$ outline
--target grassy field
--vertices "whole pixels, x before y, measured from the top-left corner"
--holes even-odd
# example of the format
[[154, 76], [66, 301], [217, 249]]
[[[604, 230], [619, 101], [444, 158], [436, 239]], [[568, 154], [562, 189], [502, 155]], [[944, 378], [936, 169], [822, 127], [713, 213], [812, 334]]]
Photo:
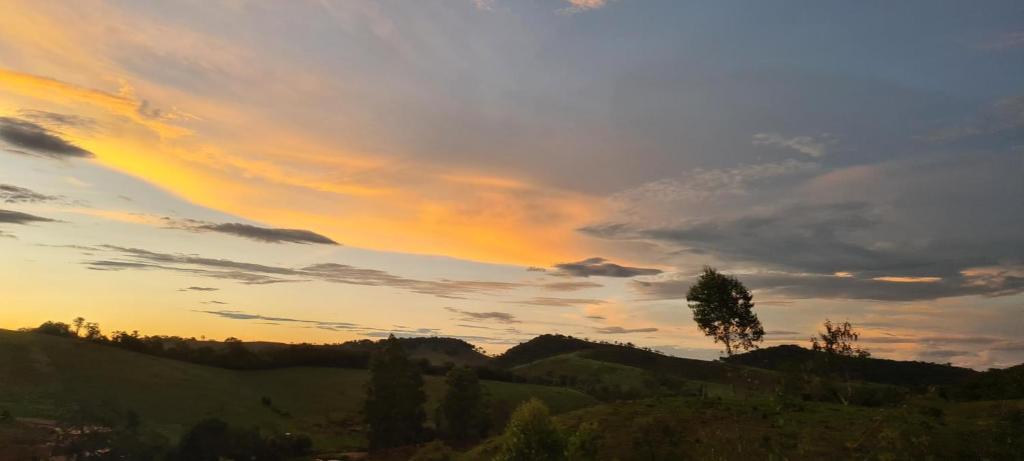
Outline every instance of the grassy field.
[[[899, 408], [872, 408], [808, 402], [784, 403], [770, 399], [680, 398], [676, 397], [612, 403], [585, 408], [556, 417], [556, 422], [568, 434], [585, 422], [595, 422], [599, 429], [599, 458], [611, 460], [732, 460], [749, 459], [808, 460], [831, 459], [888, 460], [947, 459], [952, 460], [984, 459], [999, 460], [1024, 459], [1024, 419], [1024, 401], [953, 403], [929, 399], [921, 399]], [[494, 437], [464, 454], [462, 461], [489, 461], [497, 452], [502, 439]]]
[[[175, 440], [183, 430], [204, 417], [213, 416], [241, 426], [258, 426], [269, 430], [310, 434], [319, 450], [339, 451], [362, 448], [365, 444], [359, 417], [368, 373], [364, 370], [324, 368], [295, 368], [254, 371], [240, 371], [202, 366], [145, 355], [81, 341], [36, 334], [0, 330], [0, 409], [7, 409], [16, 417], [64, 419], [86, 416], [115, 416], [132, 411], [139, 415], [144, 426]], [[484, 386], [497, 403], [508, 409], [531, 396], [541, 398], [557, 412], [577, 409], [596, 403], [593, 398], [573, 390], [553, 387], [485, 381]], [[427, 376], [425, 386], [429, 399], [428, 416], [443, 392], [443, 378]], [[270, 398], [271, 406], [262, 404], [262, 397]]]

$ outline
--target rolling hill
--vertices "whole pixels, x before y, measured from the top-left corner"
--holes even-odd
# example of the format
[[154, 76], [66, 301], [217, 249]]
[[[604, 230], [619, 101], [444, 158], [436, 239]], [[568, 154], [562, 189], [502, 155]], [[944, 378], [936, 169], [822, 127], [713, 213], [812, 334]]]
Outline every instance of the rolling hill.
[[[0, 331], [0, 406], [15, 416], [64, 420], [79, 418], [92, 419], [116, 418], [132, 412], [139, 416], [143, 426], [174, 440], [188, 427], [204, 417], [213, 416], [243, 427], [255, 426], [278, 432], [298, 432], [310, 434], [319, 450], [357, 450], [365, 445], [360, 415], [368, 372], [358, 369], [299, 367], [265, 370], [235, 370], [205, 366], [143, 354], [85, 341], [24, 332]], [[539, 397], [557, 412], [571, 410], [594, 404], [595, 399], [575, 390], [527, 384], [484, 381], [485, 389], [501, 407], [510, 409], [527, 398]], [[425, 376], [425, 388], [429, 399], [427, 412], [430, 416], [444, 388], [443, 377]]]

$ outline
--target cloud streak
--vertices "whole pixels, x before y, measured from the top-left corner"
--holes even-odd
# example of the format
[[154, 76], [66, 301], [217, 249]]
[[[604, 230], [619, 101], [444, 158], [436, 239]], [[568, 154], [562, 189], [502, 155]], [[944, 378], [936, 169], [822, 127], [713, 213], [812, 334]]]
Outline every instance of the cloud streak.
[[445, 310], [459, 315], [461, 320], [469, 322], [478, 321], [490, 321], [498, 323], [509, 324], [522, 323], [511, 313], [491, 311], [493, 312], [479, 312], [467, 311], [445, 306]]
[[416, 293], [451, 299], [462, 299], [471, 295], [494, 294], [523, 286], [522, 284], [509, 282], [443, 279], [437, 280], [423, 280], [404, 277], [381, 270], [362, 268], [336, 263], [321, 263], [296, 268], [266, 265], [192, 255], [163, 253], [135, 248], [129, 248], [103, 244], [99, 249], [120, 254], [118, 258], [95, 260], [85, 262], [90, 269], [111, 271], [128, 270], [162, 270], [218, 279], [232, 280], [245, 284], [256, 285], [291, 282], [316, 281], [354, 285], [388, 287]]
[[55, 222], [55, 220], [43, 217], [21, 212], [0, 209], [0, 224], [15, 224], [24, 225], [39, 222]]
[[92, 153], [69, 142], [42, 126], [28, 121], [10, 117], [0, 117], [0, 138], [7, 143], [20, 149], [26, 149], [27, 153], [45, 157], [58, 159], [67, 158], [90, 158], [94, 156]]
[[266, 243], [289, 243], [339, 245], [336, 241], [317, 233], [308, 230], [283, 228], [270, 228], [241, 223], [213, 223], [195, 220], [177, 220], [170, 218], [163, 218], [170, 228], [182, 229], [197, 232], [213, 232], [226, 234]]
[[603, 277], [626, 278], [647, 275], [656, 275], [662, 272], [660, 269], [632, 267], [624, 266], [609, 262], [606, 258], [594, 257], [576, 262], [564, 263], [556, 264], [554, 267], [558, 274], [576, 277], [584, 277], [598, 276]]
[[6, 184], [0, 184], [0, 201], [7, 203], [36, 203], [54, 201], [59, 200], [61, 197], [42, 194], [22, 187]]

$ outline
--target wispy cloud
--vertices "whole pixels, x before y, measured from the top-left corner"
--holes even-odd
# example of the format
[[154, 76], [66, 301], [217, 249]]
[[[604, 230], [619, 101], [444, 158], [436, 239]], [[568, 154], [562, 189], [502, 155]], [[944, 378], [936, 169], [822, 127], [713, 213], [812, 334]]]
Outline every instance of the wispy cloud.
[[61, 199], [61, 197], [42, 194], [22, 187], [6, 184], [0, 184], [0, 201], [7, 203], [35, 203], [53, 201]]
[[511, 313], [491, 311], [493, 312], [477, 312], [462, 310], [451, 307], [445, 307], [445, 310], [459, 315], [462, 321], [490, 321], [507, 324], [522, 323]]
[[564, 0], [570, 5], [560, 10], [563, 13], [570, 14], [582, 12], [599, 9], [604, 7], [610, 2], [607, 0]]
[[23, 225], [38, 222], [56, 222], [52, 219], [43, 217], [21, 212], [0, 209], [0, 224], [4, 223], [11, 224], [19, 224]]
[[502, 301], [511, 304], [517, 304], [538, 306], [559, 307], [570, 307], [586, 305], [596, 305], [605, 303], [605, 301], [600, 299], [580, 298], [541, 297], [536, 297], [524, 300]]
[[603, 334], [619, 334], [642, 333], [647, 333], [656, 332], [660, 329], [654, 327], [640, 328], [626, 328], [618, 326], [611, 326], [593, 329], [598, 333]]
[[644, 268], [624, 266], [609, 262], [606, 258], [595, 257], [575, 262], [556, 264], [554, 267], [558, 274], [579, 277], [586, 277], [597, 276], [606, 277], [627, 278], [645, 275], [656, 275], [661, 273], [661, 270], [652, 268]]
[[305, 229], [272, 228], [240, 223], [213, 223], [199, 220], [163, 218], [167, 227], [187, 230], [195, 232], [213, 232], [227, 234], [267, 243], [282, 243], [317, 244], [338, 245], [338, 242], [320, 234]]
[[154, 252], [148, 250], [107, 245], [100, 245], [98, 249], [119, 254], [120, 258], [92, 260], [85, 263], [90, 269], [114, 271], [119, 270], [165, 270], [219, 279], [226, 279], [254, 285], [290, 282], [317, 281], [354, 285], [387, 287], [444, 298], [461, 299], [469, 295], [492, 294], [509, 290], [522, 286], [518, 283], [508, 282], [469, 280], [422, 280], [403, 277], [381, 270], [362, 268], [336, 263], [320, 263], [297, 268], [267, 265], [191, 255]]
[[825, 156], [828, 152], [828, 150], [835, 142], [834, 138], [827, 134], [816, 137], [804, 136], [786, 137], [777, 133], [758, 133], [753, 136], [753, 145], [768, 146], [789, 149], [815, 158]]

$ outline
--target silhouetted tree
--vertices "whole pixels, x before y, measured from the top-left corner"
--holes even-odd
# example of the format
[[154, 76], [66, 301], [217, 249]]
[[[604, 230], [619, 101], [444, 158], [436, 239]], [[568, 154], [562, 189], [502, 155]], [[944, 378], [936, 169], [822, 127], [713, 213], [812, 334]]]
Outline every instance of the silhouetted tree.
[[98, 323], [93, 322], [89, 322], [85, 324], [86, 331], [85, 338], [89, 340], [100, 340], [105, 339], [102, 334], [101, 330]]
[[835, 355], [851, 357], [869, 357], [871, 352], [853, 345], [859, 338], [859, 333], [853, 330], [853, 326], [848, 320], [841, 323], [834, 324], [827, 318], [823, 325], [825, 328], [825, 332], [819, 332], [817, 337], [812, 337], [810, 340], [812, 344], [812, 349], [816, 351], [823, 351]]
[[85, 319], [80, 316], [73, 319], [72, 324], [75, 327], [74, 332], [76, 336], [80, 336], [80, 331], [83, 326], [84, 322], [85, 324]]
[[76, 335], [71, 329], [69, 325], [61, 322], [46, 321], [34, 330], [34, 332], [56, 336], [71, 337]]
[[371, 449], [392, 447], [418, 442], [423, 432], [425, 395], [422, 388], [423, 380], [419, 369], [410, 361], [398, 340], [392, 335], [385, 341], [380, 350], [375, 353], [370, 366], [371, 376], [368, 388], [364, 411], [369, 427], [369, 443]]
[[554, 425], [547, 407], [539, 400], [535, 398], [520, 405], [513, 414], [503, 436], [503, 444], [499, 453], [494, 459], [498, 461], [561, 461], [565, 459], [565, 441]]
[[686, 298], [689, 306], [693, 310], [694, 319], [700, 328], [706, 335], [714, 338], [715, 342], [722, 342], [725, 346], [727, 355], [731, 356], [736, 349], [748, 350], [757, 347], [755, 343], [761, 341], [764, 334], [763, 328], [757, 316], [752, 310], [754, 306], [751, 294], [737, 278], [719, 273], [713, 268], [705, 267], [696, 284], [690, 287]]
[[486, 430], [486, 417], [483, 399], [483, 393], [476, 371], [466, 367], [457, 367], [449, 371], [446, 378], [447, 388], [441, 404], [441, 412], [442, 428], [447, 436], [462, 440], [475, 438], [484, 434]]

